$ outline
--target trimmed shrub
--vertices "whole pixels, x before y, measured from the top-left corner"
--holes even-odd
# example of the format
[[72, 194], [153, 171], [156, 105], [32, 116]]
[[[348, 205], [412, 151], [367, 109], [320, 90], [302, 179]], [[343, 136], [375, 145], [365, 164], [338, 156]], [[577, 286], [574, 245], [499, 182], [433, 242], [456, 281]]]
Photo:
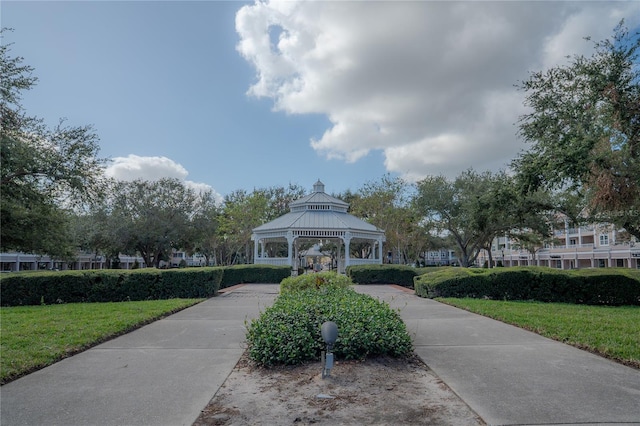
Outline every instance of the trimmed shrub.
[[483, 269], [451, 268], [447, 268], [428, 272], [414, 278], [414, 288], [417, 295], [430, 298], [441, 297], [481, 297], [488, 291], [489, 285], [487, 270]]
[[414, 277], [418, 275], [416, 269], [410, 266], [400, 265], [359, 265], [347, 267], [346, 274], [355, 284], [395, 284], [410, 288], [413, 288], [414, 282]]
[[122, 289], [123, 296], [126, 295], [131, 300], [146, 300], [153, 299], [152, 295], [161, 293], [160, 286], [160, 279], [162, 272], [167, 272], [170, 270], [161, 270], [153, 268], [142, 268], [144, 269], [133, 270], [128, 273], [123, 274]]
[[86, 302], [116, 302], [130, 300], [146, 300], [176, 298], [198, 298], [215, 296], [223, 273], [222, 268], [206, 268], [171, 270], [160, 270], [149, 268], [134, 270], [104, 270], [20, 273], [2, 276], [0, 280], [1, 302], [2, 306], [10, 306]]
[[495, 299], [518, 300], [528, 300], [531, 296], [531, 287], [529, 284], [532, 279], [531, 274], [528, 270], [514, 269], [501, 269], [500, 270], [492, 269], [487, 276], [489, 283], [487, 290], [489, 298]]
[[634, 304], [640, 306], [640, 271], [635, 271], [624, 268], [603, 268], [601, 269], [579, 270], [573, 270], [568, 272], [575, 290], [568, 295], [570, 299], [567, 303], [575, 303], [597, 305], [609, 305], [614, 306]]
[[328, 289], [343, 288], [347, 288], [353, 283], [348, 277], [334, 272], [320, 272], [322, 273], [305, 274], [294, 277], [288, 277], [282, 280], [280, 284], [280, 293], [313, 289], [328, 288]]
[[258, 363], [268, 366], [279, 364], [296, 364], [319, 359], [322, 351], [325, 347], [321, 334], [321, 325], [326, 321], [334, 321], [338, 327], [338, 338], [333, 350], [336, 357], [347, 359], [363, 359], [369, 356], [381, 355], [402, 356], [410, 354], [413, 349], [411, 339], [399, 314], [385, 303], [366, 295], [359, 294], [349, 288], [322, 288], [286, 292], [280, 295], [273, 305], [265, 310], [259, 318], [253, 320], [248, 324], [247, 338], [249, 345], [249, 356]]
[[235, 265], [223, 268], [224, 274], [219, 288], [226, 288], [237, 284], [248, 283], [279, 283], [285, 278], [291, 276], [291, 266], [285, 266], [263, 265], [251, 264], [244, 265]]
[[161, 284], [158, 289], [159, 291], [158, 298], [166, 299], [171, 298], [199, 298], [210, 297], [218, 294], [219, 284], [224, 273], [223, 268], [187, 268], [178, 270], [169, 270], [161, 272]]
[[2, 296], [1, 306], [30, 305], [64, 303], [83, 300], [92, 285], [81, 271], [73, 271], [68, 273], [50, 272], [12, 273], [0, 276], [0, 292]]
[[127, 294], [123, 286], [124, 279], [124, 275], [121, 270], [101, 270], [99, 271], [89, 271], [84, 274], [89, 283], [89, 287], [86, 298], [86, 302], [107, 302], [117, 300], [127, 300]]
[[415, 286], [416, 294], [422, 297], [463, 297], [511, 300], [533, 300], [545, 302], [552, 302], [617, 306], [622, 305], [640, 305], [640, 271], [614, 268], [600, 269], [589, 269], [565, 271], [541, 267], [516, 267], [501, 269], [474, 269], [456, 268], [449, 271], [439, 271], [424, 274], [415, 278]]

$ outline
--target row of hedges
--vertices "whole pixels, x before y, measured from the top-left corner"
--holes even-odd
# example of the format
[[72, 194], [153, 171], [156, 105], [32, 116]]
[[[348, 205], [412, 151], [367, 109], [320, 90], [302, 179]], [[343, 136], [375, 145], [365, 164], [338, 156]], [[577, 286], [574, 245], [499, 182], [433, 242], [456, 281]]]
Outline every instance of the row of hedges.
[[219, 289], [241, 283], [279, 283], [285, 277], [290, 275], [290, 267], [276, 267], [265, 265], [239, 265], [231, 267], [212, 267], [162, 270], [151, 268], [132, 270], [102, 270], [14, 273], [0, 276], [1, 306], [33, 305], [61, 303], [94, 302], [115, 302], [131, 300], [151, 300], [177, 298], [208, 298], [216, 295]]
[[291, 276], [291, 266], [285, 266], [259, 265], [253, 264], [248, 264], [244, 265], [235, 265], [224, 268], [224, 274], [220, 286], [221, 289], [229, 287], [238, 284], [245, 283], [272, 283], [276, 284], [281, 282], [285, 278]]
[[2, 306], [30, 305], [64, 303], [93, 302], [117, 302], [131, 300], [149, 300], [179, 298], [198, 298], [211, 297], [217, 294], [223, 273], [223, 268], [200, 268], [172, 270], [161, 270], [148, 268], [135, 270], [103, 270], [52, 272], [42, 272], [26, 274], [12, 274], [2, 278], [0, 282], [1, 302]]
[[478, 269], [452, 268], [426, 273], [415, 278], [414, 287], [417, 295], [430, 298], [441, 297], [459, 297], [486, 298], [500, 300], [533, 300], [545, 302], [617, 306], [624, 305], [640, 305], [640, 271], [620, 268], [584, 269], [566, 271], [542, 267], [516, 267], [503, 269]]
[[360, 265], [347, 267], [346, 274], [355, 284], [394, 284], [410, 288], [413, 288], [414, 283], [414, 279], [418, 274], [415, 268], [403, 265]]

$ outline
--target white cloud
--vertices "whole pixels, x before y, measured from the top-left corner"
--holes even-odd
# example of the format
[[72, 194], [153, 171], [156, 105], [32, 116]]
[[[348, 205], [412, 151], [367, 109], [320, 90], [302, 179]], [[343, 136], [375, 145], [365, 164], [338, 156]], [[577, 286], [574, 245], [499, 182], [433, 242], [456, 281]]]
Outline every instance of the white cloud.
[[309, 142], [320, 155], [355, 162], [374, 149], [384, 151], [386, 168], [412, 179], [441, 173], [452, 177], [470, 166], [478, 170], [505, 168], [524, 146], [516, 136], [518, 116], [524, 112], [522, 104], [523, 94], [513, 86], [528, 77], [528, 73], [556, 64], [568, 54], [591, 52], [592, 46], [582, 38], [591, 35], [595, 41], [608, 37], [621, 18], [626, 17], [630, 28], [639, 24], [640, 3], [549, 2], [261, 2], [241, 8], [236, 15], [236, 29], [240, 37], [237, 49], [256, 69], [256, 82], [247, 90], [250, 96], [273, 98], [275, 110], [293, 114], [322, 113], [333, 123], [319, 139]]
[[115, 157], [105, 171], [106, 175], [115, 179], [123, 181], [132, 181], [138, 179], [153, 181], [165, 178], [174, 178], [182, 181], [185, 185], [199, 192], [212, 191], [214, 197], [219, 203], [224, 198], [208, 184], [195, 182], [186, 179], [188, 172], [183, 166], [168, 158], [155, 156], [145, 157], [131, 154], [126, 157]]

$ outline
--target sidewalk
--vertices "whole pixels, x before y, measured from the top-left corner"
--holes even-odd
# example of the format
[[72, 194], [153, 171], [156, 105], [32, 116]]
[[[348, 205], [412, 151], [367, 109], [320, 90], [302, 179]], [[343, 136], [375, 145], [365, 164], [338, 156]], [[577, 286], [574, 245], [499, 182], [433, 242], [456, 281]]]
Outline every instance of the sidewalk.
[[0, 392], [0, 425], [154, 425], [191, 425], [232, 371], [244, 350], [245, 332], [245, 320], [256, 317], [277, 297], [278, 285], [245, 285], [233, 291], [211, 299], [74, 356], [1, 387]]
[[640, 424], [640, 371], [613, 362], [592, 354], [515, 327], [430, 300], [417, 297], [390, 286], [356, 286], [357, 290], [388, 302], [392, 308], [398, 308], [412, 336], [417, 354], [438, 376], [490, 425], [517, 425]]
[[[277, 297], [278, 285], [259, 284], [243, 286], [43, 369], [0, 388], [1, 425], [191, 425], [229, 375], [244, 350], [245, 320], [256, 317]], [[417, 353], [438, 376], [490, 425], [517, 425], [640, 424], [640, 372], [577, 349], [493, 320], [413, 295], [394, 286], [356, 286], [356, 290], [388, 302], [394, 308], [399, 309], [413, 339]]]

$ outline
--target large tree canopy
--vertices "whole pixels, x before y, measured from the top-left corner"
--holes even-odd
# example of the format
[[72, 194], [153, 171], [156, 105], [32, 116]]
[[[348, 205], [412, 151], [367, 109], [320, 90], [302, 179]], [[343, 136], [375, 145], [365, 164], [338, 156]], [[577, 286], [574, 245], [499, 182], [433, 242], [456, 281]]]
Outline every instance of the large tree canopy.
[[178, 249], [188, 247], [191, 221], [200, 206], [200, 199], [195, 190], [187, 187], [178, 179], [164, 178], [157, 181], [149, 181], [137, 180], [130, 182], [118, 182], [113, 198], [112, 214], [118, 225], [113, 231], [119, 235], [124, 247], [123, 252], [131, 254], [138, 253], [142, 256], [147, 266], [159, 266], [159, 261], [168, 259], [172, 249]]
[[76, 203], [85, 203], [99, 196], [103, 174], [103, 160], [98, 159], [98, 137], [90, 126], [72, 127], [64, 125], [62, 121], [54, 129], [48, 129], [40, 119], [26, 115], [20, 103], [22, 90], [30, 90], [37, 80], [32, 74], [34, 68], [23, 64], [23, 57], [10, 57], [10, 45], [0, 45], [0, 90], [2, 97], [0, 101], [0, 157], [2, 165], [0, 169], [1, 213], [1, 227], [0, 250], [5, 251], [13, 250], [64, 257], [74, 252], [67, 237], [67, 214], [61, 207], [70, 208]]
[[621, 22], [610, 39], [595, 43], [595, 51], [591, 57], [574, 56], [567, 65], [554, 67], [544, 72], [537, 72], [519, 86], [526, 92], [526, 104], [532, 111], [520, 118], [519, 133], [532, 147], [513, 162], [525, 191], [541, 188], [579, 190], [587, 199], [591, 218], [613, 222], [640, 239], [640, 66], [638, 62], [639, 33], [629, 34]]
[[489, 172], [479, 173], [469, 169], [453, 180], [449, 180], [442, 176], [430, 176], [417, 183], [417, 193], [414, 199], [415, 206], [426, 222], [431, 224], [440, 235], [449, 237], [457, 249], [461, 266], [472, 266], [482, 248], [491, 253], [491, 245], [494, 238], [502, 235], [522, 236], [529, 233], [535, 233], [543, 237], [548, 235], [550, 224], [541, 218], [540, 213], [548, 203], [538, 192], [525, 197], [518, 197], [513, 179], [503, 172], [493, 174]]
[[[419, 215], [411, 204], [410, 186], [402, 179], [398, 177], [392, 177], [387, 174], [377, 181], [369, 181], [355, 194], [346, 194], [344, 199], [350, 201], [350, 213], [372, 224], [385, 231], [385, 251], [390, 252], [403, 263], [418, 260], [420, 256], [429, 246], [431, 239], [419, 219]], [[362, 244], [362, 248], [371, 249], [370, 244]], [[363, 250], [353, 243], [351, 248]], [[361, 256], [365, 257], [370, 253], [364, 252]]]
[[453, 181], [448, 180], [443, 176], [429, 176], [417, 183], [417, 194], [414, 199], [415, 207], [422, 215], [424, 221], [432, 225], [438, 234], [449, 236], [453, 241], [457, 249], [461, 265], [466, 267], [474, 263], [480, 250], [496, 235], [497, 227], [504, 226], [497, 218], [494, 222], [491, 216], [488, 203], [490, 199], [488, 195], [493, 182], [493, 177], [490, 173], [480, 174], [470, 170], [460, 175]]

